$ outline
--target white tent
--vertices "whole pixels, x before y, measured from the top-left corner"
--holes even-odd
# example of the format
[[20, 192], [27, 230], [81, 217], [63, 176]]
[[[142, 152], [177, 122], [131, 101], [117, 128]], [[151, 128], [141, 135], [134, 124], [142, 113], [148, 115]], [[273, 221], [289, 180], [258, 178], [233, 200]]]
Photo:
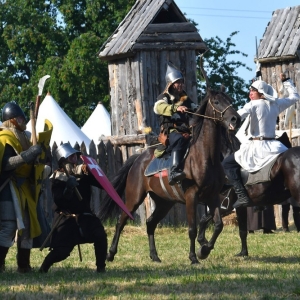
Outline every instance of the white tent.
[[[69, 142], [73, 147], [77, 141], [80, 146], [83, 141], [87, 148], [87, 152], [91, 141], [80, 129], [69, 117], [62, 109], [54, 99], [51, 95], [47, 95], [41, 104], [38, 112], [38, 116], [36, 124], [36, 133], [44, 131], [44, 123], [47, 118], [53, 125], [53, 129], [52, 136], [50, 141], [50, 145], [52, 148], [54, 141], [58, 146], [59, 144]], [[30, 120], [27, 124], [27, 130], [31, 132], [32, 131], [31, 124]]]
[[92, 139], [97, 146], [99, 139], [102, 135], [107, 136], [111, 136], [111, 122], [110, 115], [106, 109], [100, 101], [97, 106], [86, 122], [81, 129], [84, 134], [89, 137], [90, 141]]

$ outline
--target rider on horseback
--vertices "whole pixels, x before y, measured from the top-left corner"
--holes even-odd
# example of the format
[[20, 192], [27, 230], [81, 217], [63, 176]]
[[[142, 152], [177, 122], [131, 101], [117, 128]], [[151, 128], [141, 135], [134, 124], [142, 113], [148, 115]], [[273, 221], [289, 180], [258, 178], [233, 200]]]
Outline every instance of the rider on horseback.
[[225, 173], [233, 186], [238, 198], [233, 207], [236, 208], [240, 207], [251, 206], [252, 202], [248, 196], [241, 179], [240, 168], [242, 167], [249, 172], [255, 172], [259, 170], [276, 158], [280, 154], [284, 152], [288, 149], [279, 141], [275, 139], [275, 128], [278, 115], [283, 111], [297, 102], [300, 98], [292, 81], [283, 74], [279, 74], [284, 86], [288, 93], [288, 97], [284, 98], [277, 98], [277, 94], [273, 87], [261, 80], [253, 82], [250, 88], [250, 92], [249, 97], [251, 101], [244, 105], [243, 109], [238, 110], [239, 115], [244, 118], [250, 115], [250, 125], [249, 127], [251, 136], [250, 139], [242, 143], [238, 151], [224, 159], [222, 163], [224, 168]]
[[169, 184], [173, 185], [177, 182], [182, 180], [185, 178], [185, 174], [181, 169], [180, 164], [183, 159], [189, 140], [190, 133], [188, 116], [184, 113], [189, 109], [195, 110], [197, 106], [187, 95], [183, 88], [184, 86], [184, 78], [182, 73], [173, 65], [169, 61], [165, 78], [166, 80], [166, 87], [163, 93], [159, 95], [154, 106], [154, 112], [160, 116], [160, 131], [161, 135], [168, 136], [168, 142], [166, 150], [167, 153], [171, 153], [171, 157], [172, 164], [169, 176]]

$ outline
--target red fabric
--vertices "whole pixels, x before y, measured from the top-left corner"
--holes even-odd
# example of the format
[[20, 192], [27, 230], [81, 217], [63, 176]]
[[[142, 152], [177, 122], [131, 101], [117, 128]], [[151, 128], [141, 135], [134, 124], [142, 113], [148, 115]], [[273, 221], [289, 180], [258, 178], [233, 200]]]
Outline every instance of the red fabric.
[[87, 166], [89, 170], [109, 195], [118, 205], [133, 221], [133, 217], [125, 205], [120, 197], [115, 190], [106, 176], [97, 163], [92, 157], [88, 157], [83, 155], [81, 155], [81, 157], [84, 162]]
[[[168, 176], [168, 172], [166, 169], [161, 171], [162, 175], [162, 177], [167, 177]], [[154, 174], [154, 177], [159, 177], [159, 173], [155, 173], [157, 174]]]

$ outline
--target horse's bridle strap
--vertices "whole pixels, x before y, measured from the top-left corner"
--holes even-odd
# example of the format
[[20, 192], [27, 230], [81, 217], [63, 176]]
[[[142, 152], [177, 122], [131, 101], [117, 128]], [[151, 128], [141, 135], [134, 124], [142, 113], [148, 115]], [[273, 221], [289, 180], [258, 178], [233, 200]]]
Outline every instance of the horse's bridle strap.
[[217, 110], [212, 104], [210, 100], [210, 98], [208, 102], [212, 107], [214, 112], [214, 116], [216, 111], [217, 112], [220, 113], [220, 118], [215, 117], [211, 117], [204, 115], [199, 114], [190, 112], [188, 111], [186, 111], [187, 113], [199, 116], [205, 118], [214, 120], [219, 121], [223, 121], [223, 115], [226, 111], [228, 109], [233, 106], [231, 105], [229, 105], [222, 111]]

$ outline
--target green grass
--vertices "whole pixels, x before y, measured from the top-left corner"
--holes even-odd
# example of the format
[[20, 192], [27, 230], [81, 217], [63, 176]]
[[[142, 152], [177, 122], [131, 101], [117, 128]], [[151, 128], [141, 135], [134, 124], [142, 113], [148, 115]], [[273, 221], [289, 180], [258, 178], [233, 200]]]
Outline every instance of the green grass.
[[[186, 227], [174, 228], [158, 228], [156, 232], [156, 245], [162, 263], [154, 263], [150, 260], [147, 235], [144, 227], [127, 226], [120, 239], [119, 250], [113, 262], [107, 262], [107, 272], [101, 275], [95, 272], [95, 259], [92, 244], [81, 245], [83, 262], [79, 261], [78, 253], [76, 247], [68, 259], [54, 265], [47, 274], [41, 274], [37, 271], [47, 253], [47, 248], [41, 252], [37, 249], [32, 250], [31, 264], [35, 271], [29, 274], [17, 274], [16, 269], [16, 250], [15, 246], [10, 249], [6, 263], [6, 271], [0, 275], [0, 299], [266, 299], [300, 299], [300, 266], [299, 241], [300, 235], [293, 231], [289, 234], [278, 231], [274, 234], [264, 235], [260, 231], [248, 236], [249, 252], [250, 256], [246, 258], [239, 258], [234, 256], [240, 249], [240, 245], [237, 226], [225, 226], [210, 256], [205, 260], [196, 265], [191, 265], [188, 258], [189, 246], [189, 241]], [[113, 226], [107, 229], [110, 244], [114, 230]], [[212, 233], [210, 229], [208, 236]]]

